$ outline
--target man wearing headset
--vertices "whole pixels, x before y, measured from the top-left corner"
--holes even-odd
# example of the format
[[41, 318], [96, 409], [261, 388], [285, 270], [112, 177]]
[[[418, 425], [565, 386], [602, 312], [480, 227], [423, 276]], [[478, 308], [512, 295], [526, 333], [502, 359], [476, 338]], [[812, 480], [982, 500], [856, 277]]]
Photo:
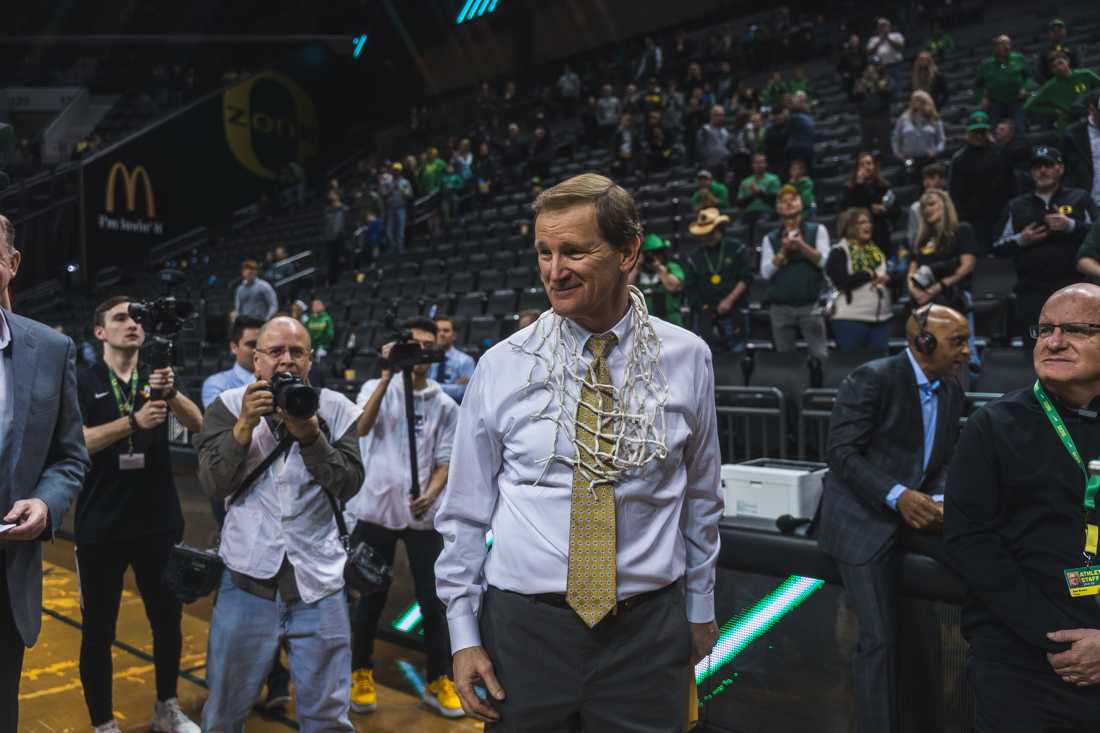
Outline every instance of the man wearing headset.
[[[859, 732], [898, 732], [897, 659], [922, 656], [919, 651], [898, 655], [897, 644], [920, 633], [899, 634], [896, 606], [898, 544], [938, 557], [943, 523], [943, 486], [964, 407], [964, 392], [955, 377], [969, 360], [969, 329], [965, 317], [951, 308], [934, 305], [913, 312], [906, 326], [908, 349], [896, 355], [867, 363], [851, 373], [840, 386], [831, 416], [826, 458], [829, 468], [822, 497], [818, 538], [820, 548], [836, 560], [850, 604], [858, 620], [859, 632], [852, 663]], [[922, 706], [930, 712], [937, 707], [932, 704]]]

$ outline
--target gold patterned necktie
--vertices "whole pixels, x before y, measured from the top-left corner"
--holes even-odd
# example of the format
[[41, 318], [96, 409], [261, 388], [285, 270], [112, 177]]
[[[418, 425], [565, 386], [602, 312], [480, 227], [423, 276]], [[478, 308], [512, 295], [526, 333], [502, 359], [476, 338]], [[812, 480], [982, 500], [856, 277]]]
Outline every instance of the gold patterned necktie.
[[610, 438], [611, 422], [609, 415], [613, 408], [612, 383], [606, 355], [617, 343], [616, 335], [610, 333], [588, 339], [586, 347], [593, 355], [586, 381], [582, 383], [576, 417], [576, 451], [571, 500], [568, 575], [566, 599], [569, 604], [589, 627], [593, 627], [616, 606], [616, 516], [613, 484], [606, 480], [595, 480], [591, 467], [605, 465], [614, 446]]

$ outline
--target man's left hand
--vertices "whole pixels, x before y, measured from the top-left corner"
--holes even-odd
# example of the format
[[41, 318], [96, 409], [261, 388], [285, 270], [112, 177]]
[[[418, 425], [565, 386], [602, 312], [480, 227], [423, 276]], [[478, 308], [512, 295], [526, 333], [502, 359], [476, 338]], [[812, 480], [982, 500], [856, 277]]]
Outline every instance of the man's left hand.
[[1057, 654], [1047, 654], [1047, 658], [1054, 670], [1065, 682], [1081, 687], [1100, 684], [1100, 629], [1073, 629], [1056, 631], [1046, 634], [1052, 641], [1071, 644], [1071, 649]]
[[174, 373], [171, 367], [154, 370], [149, 377], [149, 386], [153, 389], [161, 390], [161, 394], [171, 394], [174, 390]]
[[49, 516], [48, 507], [43, 500], [36, 498], [15, 501], [10, 510], [3, 518], [3, 523], [18, 525], [0, 535], [0, 539], [12, 541], [29, 541], [37, 539], [46, 528]]
[[443, 487], [442, 486], [423, 492], [416, 499], [410, 499], [410, 508], [413, 515], [418, 518], [424, 515], [436, 501], [440, 495]]
[[1046, 225], [1050, 230], [1059, 232], [1066, 231], [1072, 226], [1070, 218], [1062, 214], [1047, 214], [1044, 218]]
[[716, 642], [718, 633], [718, 628], [716, 622], [712, 621], [704, 623], [691, 623], [692, 651], [692, 664], [693, 666], [708, 655], [712, 650]]
[[278, 407], [277, 412], [278, 416], [283, 420], [288, 432], [299, 442], [302, 447], [307, 447], [313, 444], [317, 439], [320, 434], [320, 426], [317, 418], [315, 415], [307, 419], [301, 419], [291, 416]]

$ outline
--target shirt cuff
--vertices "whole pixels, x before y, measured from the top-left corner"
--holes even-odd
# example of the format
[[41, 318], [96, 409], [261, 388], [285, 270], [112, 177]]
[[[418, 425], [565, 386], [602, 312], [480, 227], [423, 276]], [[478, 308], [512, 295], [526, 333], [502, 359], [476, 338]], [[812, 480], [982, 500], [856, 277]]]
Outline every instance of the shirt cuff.
[[691, 623], [708, 623], [715, 620], [714, 601], [714, 596], [713, 592], [705, 593], [698, 593], [686, 591], [686, 604], [687, 620]]
[[478, 620], [475, 615], [462, 615], [447, 619], [450, 633], [451, 649], [452, 655], [463, 649], [482, 645]]
[[1072, 233], [1076, 228], [1077, 223], [1075, 219], [1069, 218], [1068, 223], [1067, 233]]
[[943, 503], [945, 498], [945, 494], [932, 494], [931, 496], [932, 500], [938, 503]]
[[897, 511], [896, 503], [901, 494], [907, 489], [902, 484], [896, 484], [887, 495], [884, 502], [893, 510]]

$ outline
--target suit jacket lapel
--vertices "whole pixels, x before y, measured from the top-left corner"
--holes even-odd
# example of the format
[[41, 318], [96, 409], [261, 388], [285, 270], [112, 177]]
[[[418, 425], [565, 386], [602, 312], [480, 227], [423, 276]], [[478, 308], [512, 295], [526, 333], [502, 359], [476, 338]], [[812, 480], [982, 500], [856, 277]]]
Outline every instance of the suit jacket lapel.
[[941, 461], [944, 451], [944, 442], [947, 438], [949, 425], [945, 417], [956, 413], [954, 402], [958, 392], [949, 386], [949, 382], [955, 383], [953, 378], [951, 379], [942, 379], [938, 397], [936, 429], [934, 437], [934, 443], [928, 466], [927, 474], [933, 474]]
[[38, 354], [36, 340], [32, 332], [12, 316], [8, 315], [8, 323], [12, 333], [12, 370], [13, 411], [10, 436], [12, 440], [8, 453], [13, 480], [20, 455], [28, 418], [31, 396], [37, 368]]
[[898, 395], [902, 408], [909, 417], [911, 429], [918, 438], [918, 451], [915, 456], [915, 478], [920, 479], [923, 473], [924, 428], [919, 389], [912, 365], [906, 352], [902, 351], [896, 357], [896, 368], [901, 371], [900, 380], [902, 387]]

